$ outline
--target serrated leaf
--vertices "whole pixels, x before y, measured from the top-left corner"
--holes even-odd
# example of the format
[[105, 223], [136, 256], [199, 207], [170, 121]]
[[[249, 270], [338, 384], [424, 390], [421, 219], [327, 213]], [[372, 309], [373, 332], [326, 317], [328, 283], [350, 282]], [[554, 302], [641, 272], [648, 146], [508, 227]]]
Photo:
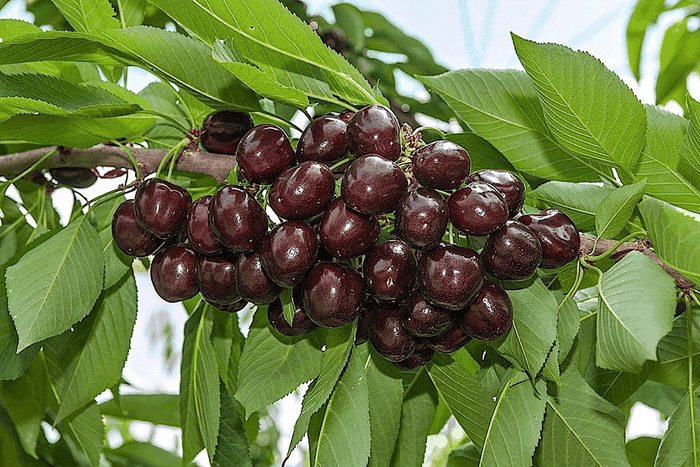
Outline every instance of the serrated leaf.
[[95, 64], [109, 66], [118, 66], [122, 64], [119, 58], [118, 51], [104, 46], [95, 40], [88, 34], [70, 31], [38, 31], [34, 33], [25, 34], [0, 43], [0, 64], [10, 64], [29, 63], [49, 61], [65, 61], [88, 62]]
[[180, 398], [180, 425], [182, 429], [183, 447], [183, 463], [190, 462], [205, 447], [212, 462], [217, 443], [221, 410], [220, 403], [218, 368], [214, 347], [211, 340], [213, 325], [212, 311], [203, 300], [186, 322], [181, 365]]
[[252, 467], [253, 463], [250, 452], [250, 448], [243, 422], [235, 401], [226, 389], [223, 383], [220, 384], [221, 404], [221, 413], [218, 440], [216, 450], [212, 464], [215, 467], [227, 467], [231, 466], [242, 467]]
[[417, 76], [418, 80], [440, 95], [460, 119], [468, 123], [470, 129], [498, 149], [517, 170], [546, 179], [572, 181], [589, 181], [597, 179], [590, 167], [562, 149], [547, 128], [544, 115], [531, 80], [525, 73], [513, 70], [457, 70], [433, 77]]
[[519, 372], [513, 372], [497, 399], [493, 414], [491, 416], [479, 462], [484, 466], [519, 466], [530, 467], [532, 456], [538, 443], [545, 411], [546, 393], [546, 385], [543, 379], [537, 380], [533, 387], [526, 374]]
[[612, 238], [622, 231], [632, 214], [635, 207], [641, 200], [645, 189], [646, 181], [644, 179], [634, 184], [623, 186], [617, 189], [604, 198], [596, 209], [595, 223], [598, 236], [602, 238]]
[[668, 27], [664, 33], [659, 54], [659, 72], [656, 82], [656, 104], [666, 103], [672, 95], [680, 86], [684, 91], [687, 77], [698, 65], [700, 53], [700, 30], [689, 30], [689, 18], [686, 17]]
[[[694, 386], [700, 385], [700, 314], [695, 308], [690, 312], [686, 312], [674, 320], [672, 329], [659, 343], [657, 350], [658, 362], [649, 362], [650, 379], [678, 388], [687, 389], [689, 376], [689, 364], [692, 365], [693, 381]], [[687, 336], [688, 332], [688, 317], [692, 311], [692, 332], [693, 336], [692, 349], [690, 348]], [[692, 363], [688, 361], [692, 357]]]
[[117, 465], [122, 462], [130, 462], [126, 465], [137, 465], [140, 467], [182, 467], [183, 463], [181, 457], [171, 452], [156, 446], [150, 443], [134, 441], [129, 441], [116, 448], [105, 448], [104, 453], [106, 458]]
[[280, 295], [280, 299], [282, 304], [283, 316], [286, 322], [291, 326], [293, 322], [296, 308], [293, 302], [292, 295], [292, 288], [285, 288]]
[[[21, 376], [27, 369], [33, 357], [35, 356], [39, 349], [38, 345], [31, 346], [17, 354], [18, 337], [11, 317], [8, 310], [5, 283], [5, 277], [4, 270], [0, 269], [0, 313], [0, 380], [12, 380]], [[3, 249], [7, 247], [8, 236], [3, 237]]]
[[513, 325], [503, 341], [497, 348], [498, 352], [510, 361], [518, 365], [534, 378], [540, 371], [555, 340], [557, 329], [557, 313], [558, 307], [556, 299], [551, 292], [538, 277], [529, 287], [508, 291], [513, 307]]
[[[303, 399], [301, 412], [295, 424], [288, 450], [286, 455], [287, 459], [294, 448], [301, 440], [308, 429], [311, 416], [321, 408], [328, 400], [347, 362], [354, 345], [354, 340], [356, 324], [350, 324], [340, 328], [333, 328], [328, 330], [326, 341], [326, 346], [321, 364], [320, 374], [308, 389]], [[292, 289], [285, 289], [290, 291], [290, 295]]]
[[661, 439], [648, 437], [640, 437], [626, 443], [625, 447], [628, 460], [633, 467], [654, 467], [654, 461]]
[[471, 442], [452, 451], [449, 456], [446, 467], [478, 467], [479, 463], [480, 453], [474, 444]]
[[370, 429], [368, 392], [366, 374], [366, 367], [369, 363], [369, 352], [361, 356], [359, 351], [351, 353], [346, 370], [340, 379], [328, 402], [319, 436], [318, 445], [314, 461], [316, 467], [332, 467], [340, 465], [351, 467], [362, 467], [366, 466], [370, 453]]
[[638, 82], [640, 79], [640, 67], [642, 47], [647, 30], [651, 25], [655, 24], [659, 16], [665, 9], [664, 4], [664, 0], [638, 0], [629, 19], [626, 30], [626, 38], [628, 59], [630, 67]]
[[651, 259], [639, 252], [633, 251], [627, 255], [604, 274], [599, 287], [600, 298], [596, 332], [597, 336], [596, 363], [599, 367], [608, 369], [638, 373], [647, 359], [656, 361], [656, 347], [661, 338], [671, 330], [676, 301], [675, 281]]
[[105, 434], [105, 429], [101, 415], [95, 403], [91, 402], [89, 405], [65, 418], [59, 427], [63, 426], [63, 430], [72, 445], [71, 451], [76, 455], [84, 456], [92, 467], [98, 467], [100, 462], [100, 454], [103, 445]]
[[238, 370], [238, 388], [235, 397], [245, 409], [246, 418], [256, 411], [287, 395], [301, 384], [318, 376], [321, 367], [322, 353], [312, 334], [302, 337], [290, 338], [272, 333], [267, 318], [267, 307], [258, 307], [248, 336], [245, 342]]
[[482, 169], [490, 169], [516, 171], [515, 167], [490, 143], [483, 138], [473, 133], [450, 133], [446, 135], [446, 139], [455, 143], [463, 147], [469, 154], [471, 162], [471, 172]]
[[116, 284], [131, 268], [133, 258], [126, 255], [116, 246], [112, 233], [111, 228], [100, 231], [99, 234], [105, 263], [104, 266], [104, 285], [105, 289], [109, 288]]
[[559, 363], [562, 364], [569, 353], [573, 345], [575, 339], [578, 334], [580, 326], [579, 311], [575, 301], [571, 298], [565, 298], [559, 302], [558, 308], [557, 333], [557, 342], [559, 346]]
[[123, 28], [141, 25], [145, 16], [147, 8], [147, 0], [117, 0], [117, 2], [119, 13], [119, 18]]
[[475, 372], [471, 372], [450, 356], [441, 354], [436, 354], [429, 365], [428, 370], [431, 379], [449, 407], [456, 419], [476, 446], [481, 449], [483, 447], [486, 433], [495, 404], [483, 386], [475, 378]]
[[700, 103], [688, 95], [686, 100], [688, 111], [687, 113], [690, 124], [680, 149], [679, 171], [694, 187], [700, 189]]
[[225, 383], [228, 378], [228, 374], [230, 366], [231, 354], [233, 349], [234, 329], [234, 321], [237, 324], [238, 315], [234, 313], [224, 312], [215, 308], [209, 304], [205, 304], [211, 314], [213, 321], [212, 333], [210, 337], [213, 345], [220, 377]]
[[652, 198], [646, 198], [639, 206], [641, 212], [645, 222], [650, 239], [658, 256], [667, 264], [696, 284], [700, 284], [700, 215]]
[[630, 408], [638, 401], [650, 407], [659, 411], [659, 415], [662, 420], [667, 419], [684, 396], [685, 392], [679, 389], [670, 387], [664, 384], [658, 383], [654, 381], [648, 380], [625, 402], [625, 409]]
[[401, 409], [401, 422], [395, 448], [390, 465], [394, 467], [418, 467], [423, 465], [427, 437], [438, 403], [438, 394], [425, 369], [421, 368], [411, 384], [406, 391]]
[[369, 349], [372, 353], [366, 376], [369, 400], [369, 413], [371, 440], [371, 452], [368, 467], [383, 467], [389, 465], [399, 433], [403, 399], [404, 393], [400, 373], [396, 367], [371, 349]]
[[[526, 40], [512, 34], [517, 55], [537, 89], [548, 125], [555, 138], [565, 149], [581, 158], [600, 175], [612, 180], [612, 166], [629, 173], [639, 159], [646, 130], [646, 118], [644, 107], [624, 82], [598, 60], [584, 52], [579, 52], [558, 44], [542, 44]], [[579, 76], [587, 76], [582, 81]]]
[[114, 17], [114, 11], [108, 0], [51, 0], [53, 2], [76, 31], [85, 32], [90, 32], [94, 30], [107, 29], [115, 29], [119, 27], [119, 23]]
[[614, 191], [611, 187], [588, 183], [573, 183], [552, 181], [541, 185], [531, 192], [530, 196], [564, 212], [571, 218], [580, 231], [593, 231], [595, 224], [595, 214], [598, 207], [603, 200]]
[[163, 394], [120, 394], [119, 404], [114, 398], [100, 404], [99, 403], [98, 407], [103, 415], [114, 418], [126, 420], [138, 420], [151, 423], [155, 425], [162, 425], [176, 427], [180, 427], [179, 400], [179, 395]]
[[[63, 332], [87, 315], [101, 293], [103, 281], [103, 262], [98, 234], [84, 215], [46, 241], [29, 251], [14, 265], [6, 270], [6, 281], [9, 309], [19, 336], [18, 352], [34, 343]], [[37, 264], [41, 266], [37, 271]]]
[[562, 374], [562, 385], [557, 387], [550, 386], [541, 438], [534, 457], [534, 466], [560, 465], [564, 463], [569, 467], [613, 467], [620, 466], [629, 467], [624, 448], [625, 421], [622, 412], [617, 408], [596, 394], [586, 383], [576, 369], [571, 369]]
[[671, 415], [668, 428], [661, 441], [654, 466], [659, 467], [697, 467], [700, 463], [700, 396], [692, 393], [688, 392]]
[[29, 375], [25, 374], [14, 381], [4, 381], [0, 382], [0, 397], [4, 408], [10, 416], [19, 437], [20, 442], [24, 450], [36, 458], [36, 448], [42, 423], [44, 416], [44, 408], [37, 399], [36, 395], [33, 393]]

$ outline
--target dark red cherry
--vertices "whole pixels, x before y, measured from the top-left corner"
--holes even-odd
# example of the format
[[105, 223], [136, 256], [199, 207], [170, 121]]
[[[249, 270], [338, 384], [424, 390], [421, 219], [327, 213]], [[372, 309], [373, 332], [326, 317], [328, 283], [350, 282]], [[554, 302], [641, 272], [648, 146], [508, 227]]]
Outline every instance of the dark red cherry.
[[510, 218], [516, 215], [521, 211], [525, 198], [525, 186], [522, 180], [518, 176], [511, 172], [504, 170], [484, 169], [471, 173], [467, 179], [468, 182], [479, 181], [486, 182], [492, 185], [502, 192], [509, 207]]
[[402, 312], [402, 324], [407, 331], [415, 336], [422, 337], [431, 337], [442, 333], [452, 326], [453, 322], [452, 312], [448, 310], [432, 304], [425, 300], [419, 290], [415, 290], [408, 299], [404, 302]]
[[454, 353], [468, 343], [471, 339], [462, 329], [462, 328], [455, 323], [451, 328], [437, 336], [426, 338], [424, 340], [427, 345], [436, 351], [443, 353]]
[[264, 237], [259, 248], [263, 268], [267, 274], [274, 282], [283, 287], [293, 287], [302, 281], [306, 273], [313, 265], [316, 259], [317, 249], [316, 233], [309, 224], [299, 221], [288, 221], [279, 225]]
[[416, 179], [422, 186], [432, 188], [444, 190], [451, 190], [460, 186], [471, 170], [471, 158], [465, 149], [455, 143], [444, 140], [439, 140], [428, 144], [415, 152], [412, 159], [413, 173]]
[[320, 326], [332, 328], [343, 326], [353, 321], [358, 315], [365, 298], [365, 291], [364, 282], [361, 275], [351, 268], [335, 263], [322, 262], [315, 265], [309, 272], [303, 282], [302, 289], [303, 307], [311, 320]]
[[507, 292], [498, 284], [485, 280], [482, 288], [475, 300], [457, 322], [467, 335], [475, 339], [486, 341], [494, 340], [504, 335], [509, 330], [513, 323], [512, 304]]
[[540, 267], [550, 269], [560, 267], [576, 258], [580, 247], [580, 235], [573, 221], [564, 213], [557, 209], [547, 209], [538, 214], [520, 216], [517, 220], [527, 226], [537, 237], [541, 244], [543, 252], [543, 258]]
[[196, 273], [199, 286], [199, 290], [203, 298], [209, 302], [221, 305], [232, 305], [240, 300], [241, 296], [237, 289], [235, 278], [236, 256], [229, 254], [214, 256], [200, 256]]
[[459, 230], [474, 236], [485, 236], [503, 227], [509, 217], [509, 208], [502, 193], [491, 185], [485, 182], [471, 182], [467, 186], [456, 191], [448, 198], [448, 205], [451, 223]]
[[366, 154], [354, 160], [343, 176], [341, 188], [341, 194], [346, 204], [357, 211], [369, 215], [387, 213], [394, 210], [398, 201], [407, 190], [408, 182], [403, 170], [393, 162], [376, 154]]
[[257, 248], [267, 230], [267, 217], [261, 205], [243, 187], [227, 185], [218, 190], [210, 202], [209, 211], [209, 221], [212, 231], [221, 243], [236, 252], [246, 252]]
[[139, 186], [134, 199], [134, 208], [137, 220], [141, 226], [160, 238], [166, 239], [177, 235], [184, 225], [192, 200], [191, 196], [187, 190], [166, 180], [152, 178], [145, 181]]
[[207, 255], [215, 255], [220, 253], [224, 250], [224, 246], [217, 240], [212, 231], [209, 222], [209, 207], [212, 196], [206, 195], [193, 202], [188, 211], [186, 223], [186, 227], [187, 237], [191, 245], [197, 252]]
[[225, 304], [212, 302], [205, 300], [205, 301], [219, 310], [230, 313], [235, 313], [245, 308], [248, 304], [248, 302], [242, 299], [236, 302], [229, 304]]
[[355, 112], [351, 110], [347, 109], [343, 109], [345, 110], [341, 111], [337, 118], [338, 118], [346, 123], [348, 123], [352, 118], [355, 114]]
[[484, 271], [484, 265], [478, 253], [471, 249], [455, 245], [443, 245], [422, 254], [418, 264], [417, 282], [424, 298], [434, 304], [452, 310], [458, 310], [464, 308], [471, 303], [482, 286]]
[[535, 272], [542, 260], [542, 247], [534, 233], [526, 226], [520, 222], [513, 220], [509, 220], [504, 227], [491, 234], [481, 254], [486, 271], [497, 279], [517, 281], [530, 278]]
[[376, 351], [385, 358], [394, 362], [405, 360], [413, 354], [417, 343], [416, 339], [404, 329], [401, 323], [401, 308], [397, 305], [380, 305], [372, 311], [369, 324], [369, 340]]
[[377, 242], [380, 232], [379, 221], [373, 216], [368, 216], [357, 212], [349, 208], [341, 198], [336, 198], [325, 211], [322, 218], [319, 231], [321, 242], [329, 253], [338, 259], [346, 259], [361, 255], [369, 251]]
[[128, 200], [121, 203], [116, 210], [113, 216], [112, 223], [112, 233], [115, 243], [120, 250], [127, 255], [137, 257], [145, 257], [151, 255], [162, 245], [163, 241], [151, 233], [144, 229], [137, 223], [133, 207], [133, 200]]
[[409, 292], [414, 280], [417, 264], [414, 254], [409, 245], [400, 240], [388, 240], [377, 245], [368, 253], [363, 262], [363, 273], [368, 292], [378, 299], [383, 300], [396, 300], [404, 296]]
[[427, 364], [432, 358], [435, 351], [422, 341], [421, 341], [416, 344], [416, 348], [411, 356], [405, 360], [399, 361], [394, 363], [398, 368], [404, 371], [410, 371], [420, 366]]
[[414, 248], [421, 249], [433, 246], [441, 241], [445, 233], [449, 218], [449, 214], [447, 202], [437, 191], [427, 188], [419, 188], [403, 195], [397, 205], [395, 212], [395, 231], [398, 236]]
[[176, 244], [156, 254], [151, 263], [150, 274], [151, 280], [155, 290], [162, 299], [169, 302], [176, 302], [186, 300], [196, 295], [199, 290], [197, 276], [198, 255], [190, 246], [183, 244]]
[[349, 150], [354, 156], [360, 156], [366, 154], [377, 154], [390, 160], [394, 161], [400, 156], [401, 148], [399, 129], [399, 123], [395, 115], [388, 109], [379, 105], [370, 105], [359, 110], [350, 120], [347, 127]]
[[282, 288], [271, 280], [263, 270], [260, 254], [258, 251], [240, 256], [236, 264], [235, 273], [235, 280], [238, 291], [243, 299], [256, 305], [265, 305], [274, 301], [282, 293]]
[[286, 134], [282, 128], [271, 124], [262, 124], [254, 127], [244, 135], [238, 145], [236, 152], [236, 158], [241, 172], [248, 181], [259, 184], [270, 184], [286, 169], [295, 164], [296, 160], [295, 153]]
[[300, 137], [296, 151], [298, 162], [309, 161], [316, 161], [328, 163], [338, 160], [346, 156], [348, 149], [347, 122], [332, 116], [323, 116], [314, 120], [309, 124]]
[[210, 152], [222, 154], [235, 154], [238, 143], [244, 134], [251, 129], [254, 125], [253, 119], [247, 113], [228, 110], [212, 112], [205, 119], [202, 125], [202, 134], [200, 138], [203, 147]]
[[93, 169], [85, 167], [62, 167], [49, 169], [50, 174], [57, 183], [74, 188], [86, 188], [92, 186], [97, 180], [97, 174]]
[[283, 314], [283, 307], [280, 299], [278, 298], [269, 305], [267, 313], [269, 323], [274, 330], [287, 337], [294, 337], [303, 335], [319, 327], [309, 319], [307, 314], [299, 304], [298, 299], [297, 289], [295, 288], [293, 301], [295, 310], [291, 326], [286, 321]]
[[335, 181], [332, 173], [326, 165], [312, 161], [307, 161], [285, 170], [275, 181], [270, 190], [269, 197], [269, 204], [279, 217], [289, 220], [305, 220], [322, 213], [329, 205], [335, 194]]

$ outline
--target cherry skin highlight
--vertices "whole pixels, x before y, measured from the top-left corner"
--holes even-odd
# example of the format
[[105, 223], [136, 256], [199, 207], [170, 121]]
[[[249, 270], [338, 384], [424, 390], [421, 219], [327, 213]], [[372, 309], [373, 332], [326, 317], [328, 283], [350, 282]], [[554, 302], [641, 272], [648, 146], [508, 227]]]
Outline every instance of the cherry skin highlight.
[[513, 324], [512, 303], [506, 291], [496, 283], [486, 280], [475, 300], [459, 319], [457, 324], [472, 338], [484, 341], [492, 341], [506, 334]]
[[315, 265], [309, 272], [303, 282], [302, 289], [302, 306], [312, 321], [320, 326], [332, 328], [343, 326], [353, 321], [359, 314], [365, 298], [365, 289], [364, 282], [360, 274], [348, 267], [335, 263], [322, 262]]
[[259, 184], [270, 184], [286, 169], [295, 164], [296, 156], [288, 137], [282, 128], [271, 124], [264, 124], [253, 127], [241, 139], [236, 150], [236, 158], [241, 172], [248, 181]]
[[379, 105], [370, 105], [359, 110], [348, 122], [347, 130], [349, 150], [354, 156], [361, 156], [365, 154], [377, 154], [393, 161], [397, 160], [401, 152], [401, 147], [399, 129], [399, 123], [395, 115], [388, 109]]
[[412, 159], [413, 173], [420, 184], [425, 187], [444, 190], [452, 190], [458, 187], [469, 174], [471, 167], [471, 160], [466, 150], [460, 146], [452, 142], [444, 140], [437, 140], [415, 151]]
[[188, 211], [186, 222], [186, 226], [187, 238], [194, 249], [198, 252], [205, 255], [215, 255], [223, 252], [224, 247], [218, 240], [212, 231], [209, 222], [209, 207], [212, 196], [206, 195], [193, 202]]
[[518, 220], [529, 228], [537, 237], [541, 244], [543, 252], [543, 258], [540, 267], [547, 269], [551, 269], [563, 266], [577, 257], [580, 247], [580, 235], [573, 221], [564, 213], [557, 209], [547, 209], [538, 214], [521, 216]]
[[133, 206], [133, 200], [128, 200], [121, 203], [116, 210], [113, 216], [112, 223], [112, 235], [117, 246], [121, 251], [127, 255], [137, 257], [145, 257], [151, 255], [162, 245], [163, 241], [139, 225], [136, 219]]
[[533, 276], [542, 259], [542, 246], [533, 232], [526, 225], [514, 220], [509, 220], [504, 227], [491, 234], [481, 254], [486, 271], [497, 279], [504, 280], [518, 281], [525, 280]]
[[312, 161], [306, 161], [281, 173], [272, 186], [269, 195], [269, 204], [279, 217], [289, 220], [305, 220], [322, 213], [327, 208], [334, 196], [335, 190], [335, 181], [332, 173], [326, 165]]
[[155, 290], [162, 299], [168, 302], [184, 301], [196, 295], [199, 290], [196, 271], [198, 263], [198, 256], [195, 250], [184, 244], [175, 244], [156, 254], [151, 264], [150, 273], [151, 280]]
[[187, 190], [166, 180], [152, 178], [145, 181], [139, 186], [134, 198], [134, 208], [137, 220], [142, 227], [160, 238], [165, 239], [175, 236], [180, 232], [185, 223], [188, 211], [192, 201], [191, 196]]

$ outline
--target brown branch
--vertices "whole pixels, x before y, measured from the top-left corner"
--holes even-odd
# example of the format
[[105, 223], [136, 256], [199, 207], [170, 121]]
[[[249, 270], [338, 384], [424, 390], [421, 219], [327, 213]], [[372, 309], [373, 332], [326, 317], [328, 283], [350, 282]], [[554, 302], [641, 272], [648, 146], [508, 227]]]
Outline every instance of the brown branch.
[[[642, 253], [656, 262], [665, 271], [674, 278], [678, 287], [685, 292], [693, 289], [694, 283], [660, 259], [653, 250], [651, 243], [648, 239], [642, 239], [631, 242], [624, 242], [611, 254], [610, 258], [617, 260], [621, 259], [629, 253], [633, 251], [637, 251]], [[613, 248], [617, 242], [616, 240], [606, 239], [599, 239], [594, 250], [595, 237], [581, 232], [580, 237], [581, 238], [580, 253], [586, 255], [598, 256]]]
[[[94, 167], [133, 168], [130, 159], [122, 148], [108, 145], [98, 145], [87, 149], [62, 148], [44, 162], [38, 169], [45, 169], [61, 167]], [[231, 155], [215, 154], [198, 150], [185, 149], [179, 157], [176, 164], [176, 168], [181, 171], [192, 172], [211, 176], [220, 182], [224, 181], [236, 163], [235, 157]], [[7, 177], [13, 177], [23, 172], [56, 147], [45, 147], [8, 155], [0, 156], [0, 175]], [[143, 176], [155, 172], [161, 160], [166, 154], [168, 150], [162, 149], [130, 148]]]

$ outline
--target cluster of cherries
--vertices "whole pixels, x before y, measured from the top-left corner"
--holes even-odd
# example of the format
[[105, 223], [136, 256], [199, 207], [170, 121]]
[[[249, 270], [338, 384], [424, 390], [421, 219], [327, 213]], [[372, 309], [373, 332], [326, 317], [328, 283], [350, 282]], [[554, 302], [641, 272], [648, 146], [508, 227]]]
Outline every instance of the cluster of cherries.
[[[359, 318], [356, 343], [369, 339], [376, 351], [406, 371], [428, 362], [435, 351], [453, 353], [473, 338], [488, 341], [504, 335], [513, 323], [510, 297], [497, 281], [524, 281], [533, 276], [538, 268], [558, 268], [578, 256], [580, 237], [574, 224], [564, 213], [550, 208], [538, 214], [520, 215], [526, 187], [515, 174], [495, 169], [471, 172], [471, 160], [465, 149], [444, 139], [403, 151], [398, 120], [389, 109], [375, 105], [353, 112], [321, 116], [310, 123], [294, 148], [282, 128], [269, 124], [254, 125], [249, 116], [235, 112], [218, 112], [206, 118], [200, 142], [210, 152], [235, 154], [242, 186], [225, 185], [214, 195], [192, 200], [187, 190], [161, 179], [148, 179], [140, 185], [133, 201], [125, 201], [113, 217], [113, 233], [117, 246], [127, 254], [140, 257], [155, 254], [151, 264], [151, 279], [158, 294], [167, 301], [182, 301], [200, 293], [204, 300], [225, 311], [238, 311], [248, 303], [267, 306], [271, 327], [285, 336], [298, 336], [319, 327], [341, 327]], [[284, 318], [280, 294], [290, 288], [294, 313], [291, 326]], [[466, 246], [472, 237], [487, 239], [480, 253]], [[275, 223], [268, 216], [269, 209], [282, 221]], [[342, 163], [350, 152], [353, 160]]]

